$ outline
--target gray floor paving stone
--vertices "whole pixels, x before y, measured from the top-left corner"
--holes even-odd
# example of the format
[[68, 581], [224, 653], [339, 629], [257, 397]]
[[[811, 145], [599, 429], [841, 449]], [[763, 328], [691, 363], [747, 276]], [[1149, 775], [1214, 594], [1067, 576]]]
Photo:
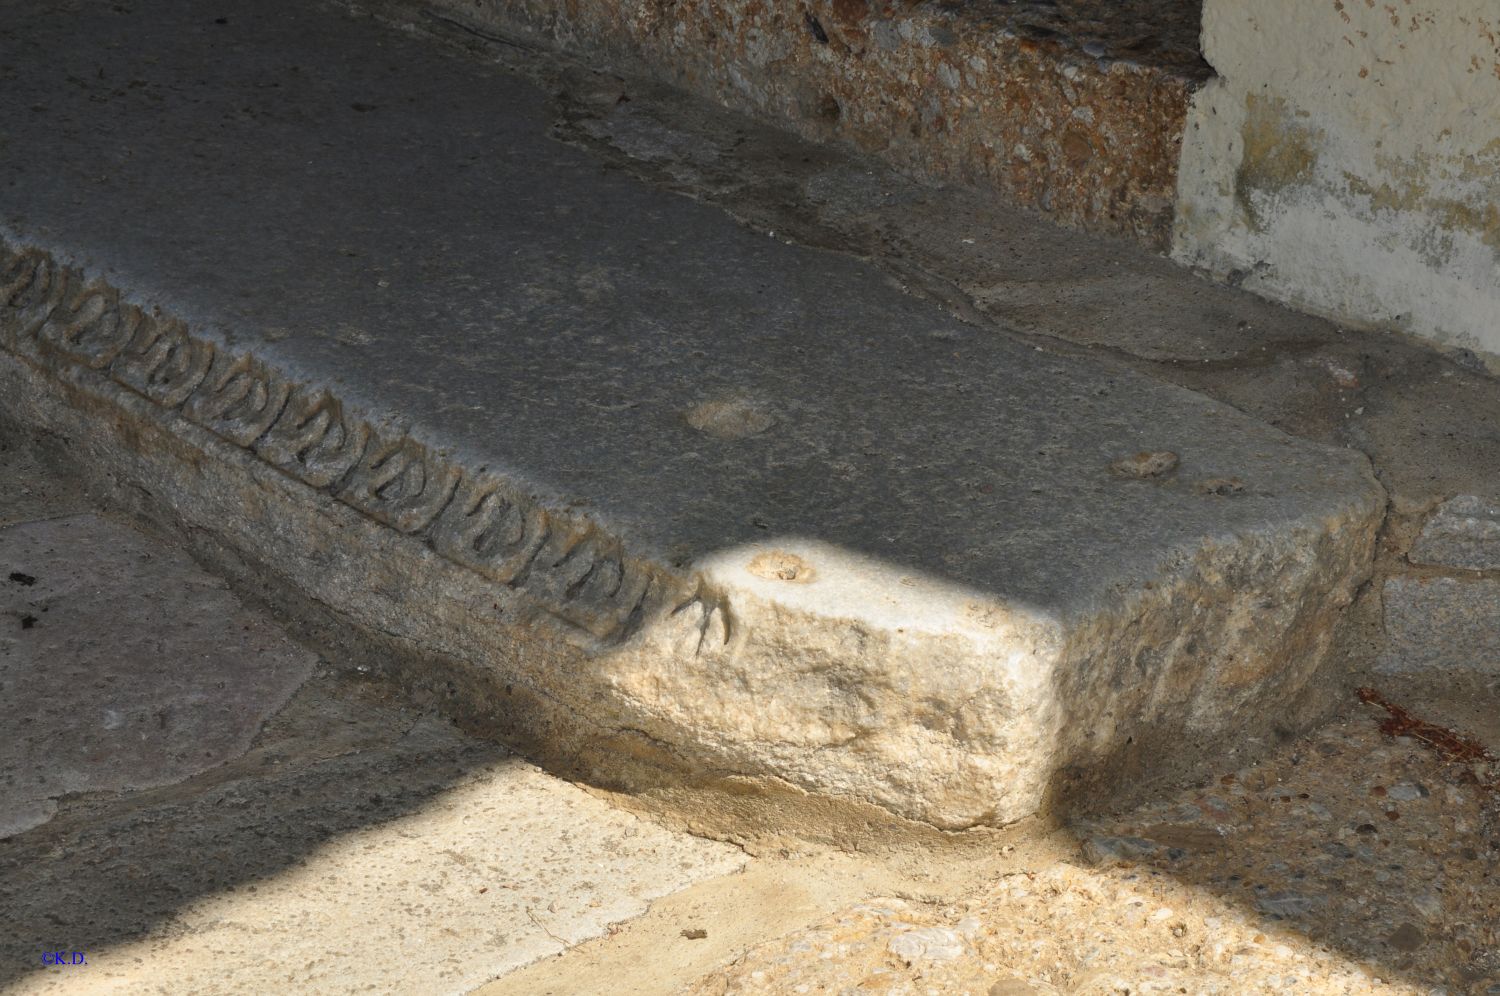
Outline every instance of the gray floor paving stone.
[[[162, 0], [109, 8], [20, 1], [0, 15], [0, 74], [0, 396], [19, 419], [75, 430], [100, 470], [147, 489], [188, 524], [214, 531], [359, 624], [492, 669], [495, 688], [525, 687], [599, 737], [626, 736], [696, 765], [868, 803], [946, 827], [1009, 822], [1178, 756], [1306, 704], [1341, 610], [1366, 574], [1383, 498], [1360, 454], [1298, 442], [1228, 407], [1122, 370], [1058, 356], [955, 321], [852, 258], [785, 245], [742, 228], [711, 207], [649, 187], [549, 138], [548, 98], [525, 82], [314, 5], [277, 0], [247, 8]], [[1110, 472], [1139, 452], [1175, 454], [1176, 467], [1151, 479]]]
[[246, 609], [221, 580], [206, 573], [179, 550], [160, 549], [139, 532], [86, 513], [0, 528], [0, 727], [11, 732], [0, 738], [0, 839], [44, 821], [65, 793], [146, 787], [175, 782], [243, 753], [267, 716], [279, 709], [312, 672], [316, 656], [294, 643], [261, 614]]
[[1449, 681], [1466, 673], [1494, 676], [1500, 673], [1500, 580], [1439, 577], [1392, 577], [1385, 581], [1383, 593], [1387, 642], [1376, 666], [1386, 674], [1425, 673]]
[[[320, 995], [365, 992], [461, 994], [534, 960], [558, 953], [646, 910], [652, 901], [700, 880], [733, 873], [746, 863], [737, 848], [672, 832], [617, 810], [502, 750], [461, 736], [448, 724], [427, 717], [400, 736], [315, 764], [262, 767], [197, 792], [73, 825], [40, 860], [18, 862], [0, 882], [14, 925], [0, 945], [6, 993], [93, 993], [234, 994], [253, 990]], [[86, 963], [45, 969], [36, 964], [38, 951], [82, 950]], [[17, 856], [35, 855], [22, 837]]]

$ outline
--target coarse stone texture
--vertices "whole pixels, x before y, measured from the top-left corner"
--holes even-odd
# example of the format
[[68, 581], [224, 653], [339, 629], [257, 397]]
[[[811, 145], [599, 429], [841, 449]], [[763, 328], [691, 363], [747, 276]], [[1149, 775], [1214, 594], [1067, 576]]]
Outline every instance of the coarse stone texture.
[[[377, 703], [354, 678], [329, 673], [316, 679], [315, 695], [299, 696], [243, 762], [180, 787], [78, 802], [47, 826], [10, 840], [0, 867], [0, 899], [6, 911], [6, 930], [0, 933], [0, 986], [8, 993], [463, 993], [537, 959], [553, 955], [644, 912], [652, 901], [698, 881], [736, 872], [747, 861], [738, 848], [673, 832], [618, 810], [493, 745], [465, 737], [446, 722]], [[43, 967], [39, 951], [81, 951], [84, 964]]]
[[1444, 503], [1428, 521], [1411, 549], [1409, 557], [1413, 563], [1483, 571], [1500, 570], [1500, 502], [1473, 495], [1460, 495]]
[[1219, 75], [1193, 98], [1181, 158], [1174, 254], [1178, 259], [1243, 282], [1246, 288], [1339, 320], [1402, 330], [1500, 358], [1500, 165], [1500, 57], [1491, 0], [1412, 0], [1401, 5], [1312, 0], [1207, 0], [1203, 12], [1203, 52]]
[[0, 420], [0, 527], [38, 519], [76, 514], [86, 511], [88, 506], [75, 487], [48, 474], [36, 459], [27, 443], [24, 433]]
[[[1008, 0], [973, 0], [909, 3], [819, 0], [809, 4], [763, 3], [758, 0], [620, 3], [613, 0], [480, 0], [401, 0], [418, 16], [454, 20], [476, 33], [516, 39], [540, 39], [580, 54], [609, 57], [731, 106], [791, 127], [809, 138], [845, 141], [897, 164], [947, 180], [962, 180], [994, 190], [1011, 203], [1040, 209], [1056, 222], [1093, 231], [1127, 235], [1158, 248], [1168, 245], [1184, 121], [1191, 94], [1211, 75], [1197, 52], [1200, 0]], [[362, 7], [390, 8], [390, 0], [377, 0]]]
[[315, 656], [293, 643], [262, 614], [246, 609], [222, 581], [210, 576], [179, 551], [163, 549], [130, 528], [85, 513], [0, 528], [0, 727], [9, 732], [0, 739], [0, 839], [46, 820], [66, 793], [155, 786], [178, 781], [243, 753], [262, 724], [311, 673]]
[[1500, 580], [1441, 577], [1390, 577], [1383, 586], [1387, 644], [1377, 668], [1388, 673], [1431, 671], [1435, 673], [1470, 672], [1500, 676]]
[[1494, 845], [1496, 766], [1448, 759], [1413, 737], [1385, 738], [1369, 716], [1355, 714], [1288, 744], [1259, 763], [1221, 772], [1201, 786], [1165, 796], [1137, 809], [1078, 824], [1062, 854], [1023, 856], [1011, 869], [976, 881], [967, 894], [865, 900], [803, 930], [758, 946], [707, 975], [688, 991], [694, 996], [872, 992], [1034, 996], [1142, 993], [1243, 994], [1381, 994], [1488, 993], [1500, 988], [1500, 897], [1494, 887], [1500, 856]]
[[[1163, 777], [1233, 735], [1294, 726], [1319, 706], [1317, 671], [1352, 592], [1367, 573], [1383, 497], [1359, 453], [1300, 443], [1219, 403], [1112, 367], [1058, 356], [952, 319], [857, 260], [759, 238], [712, 209], [605, 170], [580, 150], [551, 142], [542, 94], [500, 71], [443, 58], [411, 40], [289, 0], [218, 16], [184, 0], [155, 0], [146, 7], [57, 11], [28, 2], [8, 7], [3, 26], [15, 53], [3, 98], [7, 141], [29, 153], [0, 165], [6, 245], [0, 265], [0, 396], [17, 417], [70, 438], [89, 472], [151, 498], [183, 527], [204, 531], [356, 625], [481, 679], [464, 684], [490, 709], [568, 754], [636, 758], [866, 803], [947, 828], [1012, 821]], [[1146, 451], [1176, 453], [1177, 467], [1157, 478], [1121, 478], [1110, 465]], [[98, 36], [112, 48], [81, 48], [64, 40]]]
[[[1500, 466], [1500, 390], [1474, 354], [1438, 350], [1422, 339], [1340, 326], [1230, 286], [1210, 282], [1136, 246], [1051, 226], [971, 189], [905, 176], [874, 158], [798, 139], [642, 80], [527, 54], [509, 58], [512, 65], [543, 68], [544, 87], [560, 94], [557, 133], [635, 175], [719, 205], [749, 226], [791, 241], [867, 256], [911, 292], [949, 308], [974, 324], [1033, 334], [1035, 343], [1122, 358], [1149, 375], [1209, 395], [1299, 437], [1354, 447], [1369, 455], [1398, 515], [1425, 515], [1433, 505], [1457, 494], [1489, 495]], [[515, 50], [464, 36], [479, 57], [504, 58]]]

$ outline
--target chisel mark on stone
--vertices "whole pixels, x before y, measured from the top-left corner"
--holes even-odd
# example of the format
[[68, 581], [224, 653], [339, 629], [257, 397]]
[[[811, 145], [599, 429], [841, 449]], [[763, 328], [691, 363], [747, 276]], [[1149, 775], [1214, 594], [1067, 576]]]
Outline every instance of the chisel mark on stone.
[[709, 590], [707, 586], [700, 583], [692, 596], [673, 610], [672, 614], [676, 616], [687, 613], [695, 628], [697, 637], [694, 653], [700, 655], [705, 652], [705, 645], [712, 649], [710, 634], [717, 627], [720, 644], [727, 646], [732, 637], [732, 624], [727, 602], [719, 595]]

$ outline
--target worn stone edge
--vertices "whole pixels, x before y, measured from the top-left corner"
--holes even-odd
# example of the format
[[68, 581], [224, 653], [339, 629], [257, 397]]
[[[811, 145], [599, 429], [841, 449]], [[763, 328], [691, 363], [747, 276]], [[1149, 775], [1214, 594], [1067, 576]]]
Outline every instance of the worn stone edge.
[[729, 617], [725, 600], [700, 576], [687, 577], [628, 551], [621, 540], [585, 516], [555, 510], [486, 468], [465, 466], [406, 433], [383, 431], [323, 385], [302, 381], [246, 352], [235, 352], [192, 332], [185, 321], [132, 302], [119, 290], [35, 247], [14, 247], [0, 239], [0, 347], [53, 373], [62, 367], [91, 370], [167, 412], [178, 414], [311, 488], [400, 533], [419, 539], [444, 559], [528, 599], [571, 630], [607, 648], [628, 642], [654, 614], [697, 611], [705, 640], [714, 614]]

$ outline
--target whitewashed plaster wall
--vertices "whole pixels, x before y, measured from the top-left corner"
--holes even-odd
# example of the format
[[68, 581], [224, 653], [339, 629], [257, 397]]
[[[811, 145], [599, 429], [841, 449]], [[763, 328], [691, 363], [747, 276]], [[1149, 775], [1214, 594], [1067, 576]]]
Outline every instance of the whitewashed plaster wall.
[[1219, 77], [1196, 95], [1190, 110], [1180, 172], [1173, 256], [1267, 296], [1350, 323], [1401, 329], [1500, 359], [1500, 0], [1205, 0], [1203, 50]]

